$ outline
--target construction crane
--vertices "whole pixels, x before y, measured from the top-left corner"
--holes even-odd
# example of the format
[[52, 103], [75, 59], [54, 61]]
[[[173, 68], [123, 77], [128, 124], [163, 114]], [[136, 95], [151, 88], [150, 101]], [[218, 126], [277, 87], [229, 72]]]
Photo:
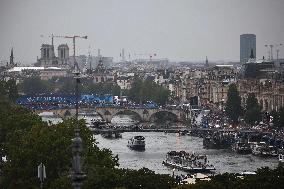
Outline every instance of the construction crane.
[[279, 50], [280, 46], [284, 45], [281, 43], [280, 44], [276, 44], [275, 47], [276, 47], [276, 51], [277, 61], [279, 58]]
[[[263, 45], [268, 48], [269, 60], [273, 60], [273, 49], [274, 45], [269, 44], [271, 45], [265, 44], [267, 45]], [[269, 52], [269, 48], [270, 46], [270, 50]]]
[[87, 39], [87, 36], [76, 36], [78, 35], [70, 36], [63, 36], [50, 34], [52, 35], [48, 36], [52, 38], [52, 45], [53, 47], [53, 42], [54, 38], [68, 38], [73, 40], [73, 64], [79, 71], [79, 67], [76, 61], [75, 56], [75, 50], [76, 38], [80, 38]]
[[[264, 46], [268, 48], [269, 58], [271, 60], [273, 60], [273, 47], [276, 47], [276, 56], [278, 61], [279, 55], [279, 50], [280, 46], [284, 45], [280, 43], [281, 44], [273, 44], [275, 45], [271, 44], [267, 44]], [[270, 50], [269, 52], [269, 48], [270, 46]]]
[[[87, 39], [87, 36], [79, 36], [73, 35], [75, 36], [64, 36], [64, 38], [69, 38], [73, 40], [73, 54], [74, 66], [76, 61], [75, 58], [75, 46], [76, 38], [80, 38]], [[77, 67], [78, 69], [78, 65], [76, 65]]]
[[[61, 36], [52, 34], [46, 37], [50, 37], [51, 39], [51, 43], [53, 47], [54, 44], [54, 38], [63, 38], [66, 36]], [[45, 37], [45, 35], [40, 35], [41, 37]]]

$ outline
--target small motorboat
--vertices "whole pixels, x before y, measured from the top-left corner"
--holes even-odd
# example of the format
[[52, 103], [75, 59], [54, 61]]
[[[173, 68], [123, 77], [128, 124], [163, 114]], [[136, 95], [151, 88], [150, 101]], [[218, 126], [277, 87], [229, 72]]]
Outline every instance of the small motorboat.
[[135, 136], [130, 139], [129, 140], [127, 146], [132, 149], [135, 150], [145, 150], [145, 137], [141, 136]]

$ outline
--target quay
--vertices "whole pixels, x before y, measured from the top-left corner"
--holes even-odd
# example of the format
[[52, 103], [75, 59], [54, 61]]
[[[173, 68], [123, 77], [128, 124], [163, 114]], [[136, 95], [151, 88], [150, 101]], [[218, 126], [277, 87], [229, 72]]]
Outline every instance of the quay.
[[91, 129], [92, 132], [97, 133], [103, 133], [108, 131], [119, 132], [155, 132], [174, 133], [188, 133], [188, 135], [202, 137], [206, 134], [215, 132], [228, 133], [240, 133], [253, 134], [257, 133], [268, 134], [272, 134], [272, 132], [264, 132], [256, 130], [250, 130], [230, 129], [225, 129], [205, 128], [187, 128], [183, 127], [177, 128], [143, 128], [135, 127], [133, 128], [127, 128], [107, 129]]

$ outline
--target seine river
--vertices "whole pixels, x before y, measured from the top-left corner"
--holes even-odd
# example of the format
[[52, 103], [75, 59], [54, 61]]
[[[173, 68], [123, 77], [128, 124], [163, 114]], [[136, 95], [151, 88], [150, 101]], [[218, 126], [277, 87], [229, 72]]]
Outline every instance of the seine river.
[[[121, 139], [108, 139], [104, 138], [100, 135], [95, 135], [99, 148], [107, 148], [111, 150], [114, 155], [118, 155], [120, 167], [122, 168], [139, 169], [143, 167], [149, 168], [157, 173], [172, 174], [173, 170], [162, 165], [162, 162], [165, 157], [166, 153], [173, 150], [178, 151], [182, 150], [190, 152], [194, 152], [200, 154], [206, 154], [210, 163], [214, 165], [216, 169], [216, 173], [232, 172], [238, 173], [244, 171], [254, 171], [258, 168], [265, 166], [273, 168], [278, 165], [278, 158], [263, 158], [254, 156], [250, 154], [248, 155], [241, 155], [229, 150], [224, 150], [204, 149], [202, 143], [202, 138], [187, 136], [180, 136], [175, 133], [151, 132], [124, 132]], [[145, 137], [146, 145], [146, 150], [142, 152], [132, 150], [127, 147], [127, 143], [130, 138], [136, 135], [141, 135]], [[127, 115], [120, 115], [113, 118], [112, 123], [119, 125], [125, 125], [125, 126], [133, 124], [132, 117]], [[88, 124], [93, 116], [87, 116], [85, 119]], [[49, 120], [58, 122], [58, 119], [45, 118], [44, 120]], [[176, 170], [175, 174], [180, 174], [183, 172], [177, 172]]]

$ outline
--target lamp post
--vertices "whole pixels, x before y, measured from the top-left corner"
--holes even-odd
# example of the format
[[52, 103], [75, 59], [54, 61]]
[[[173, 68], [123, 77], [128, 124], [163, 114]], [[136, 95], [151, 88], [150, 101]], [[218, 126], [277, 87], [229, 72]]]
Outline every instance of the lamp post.
[[46, 178], [46, 174], [45, 167], [43, 163], [39, 163], [41, 164], [38, 166], [38, 177], [40, 181], [40, 188], [43, 189], [43, 183]]
[[173, 168], [172, 171], [172, 178], [174, 178], [175, 174], [174, 176], [175, 168]]
[[78, 86], [80, 82], [79, 72], [77, 72], [76, 74], [75, 72], [76, 86], [76, 92], [75, 90], [76, 96], [76, 123], [74, 131], [75, 131], [75, 136], [72, 140], [72, 155], [73, 153], [72, 162], [72, 174], [71, 172], [72, 185], [73, 185], [75, 189], [80, 189], [82, 185], [82, 183], [86, 176], [84, 172], [82, 170], [82, 158], [81, 156], [83, 151], [82, 140], [79, 133], [80, 131], [78, 119], [78, 103], [79, 97]]

